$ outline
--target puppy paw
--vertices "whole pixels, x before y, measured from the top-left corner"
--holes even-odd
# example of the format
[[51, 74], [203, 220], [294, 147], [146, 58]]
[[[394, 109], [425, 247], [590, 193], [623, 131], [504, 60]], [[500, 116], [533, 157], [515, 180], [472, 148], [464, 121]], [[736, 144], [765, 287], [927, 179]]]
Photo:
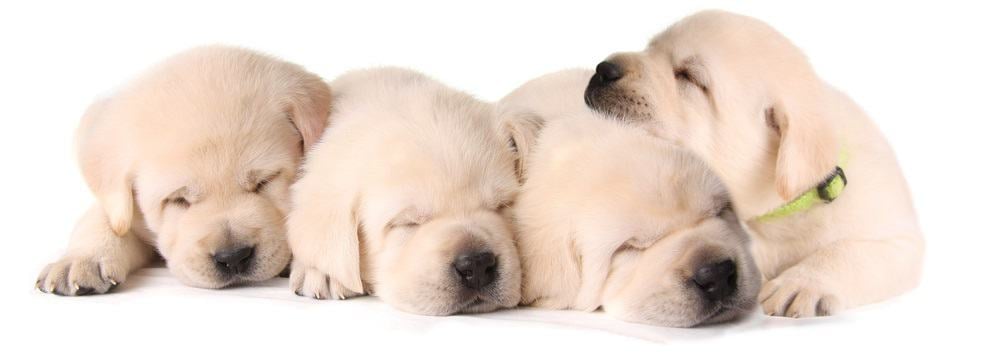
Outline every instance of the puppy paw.
[[353, 292], [342, 285], [328, 274], [312, 267], [307, 267], [295, 265], [291, 268], [290, 277], [290, 289], [297, 295], [321, 300], [328, 299], [337, 299], [341, 300], [361, 295], [362, 294]]
[[66, 296], [78, 296], [105, 293], [124, 281], [127, 275], [127, 267], [121, 263], [109, 258], [82, 256], [74, 256], [63, 258], [46, 266], [40, 274], [36, 282], [36, 288], [43, 292]]
[[787, 277], [782, 275], [764, 284], [758, 299], [765, 313], [772, 316], [781, 316], [798, 318], [833, 315], [841, 309], [841, 303], [837, 295], [823, 285], [810, 279]]

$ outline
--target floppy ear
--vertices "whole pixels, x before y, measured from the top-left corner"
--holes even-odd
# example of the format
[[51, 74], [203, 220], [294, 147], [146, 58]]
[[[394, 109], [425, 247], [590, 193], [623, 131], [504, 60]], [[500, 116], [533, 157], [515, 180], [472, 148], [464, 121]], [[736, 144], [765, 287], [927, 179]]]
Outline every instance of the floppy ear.
[[780, 136], [775, 170], [776, 190], [784, 200], [791, 200], [824, 180], [836, 168], [839, 153], [838, 136], [835, 128], [832, 124], [836, 119], [832, 108], [825, 103], [825, 97], [821, 91], [801, 92], [778, 101], [766, 113], [769, 125], [773, 126]]
[[[536, 215], [538, 211], [546, 209], [543, 204], [530, 198], [523, 198], [519, 203], [515, 213], [517, 223], [516, 242], [522, 268], [522, 304], [549, 309], [565, 309], [572, 308], [582, 284], [581, 277], [580, 257], [575, 240], [577, 239], [575, 233], [560, 231], [552, 225], [542, 222], [543, 215]], [[528, 209], [522, 205], [531, 205]]]
[[312, 266], [330, 275], [332, 281], [356, 293], [364, 293], [361, 277], [360, 262], [359, 222], [356, 211], [356, 201], [340, 195], [330, 195], [325, 183], [307, 176], [295, 184], [294, 207], [287, 220], [288, 240], [294, 255], [293, 261], [307, 266]]
[[538, 135], [544, 124], [544, 120], [538, 115], [531, 112], [520, 110], [502, 110], [499, 115], [499, 130], [505, 138], [509, 138], [509, 147], [515, 152], [516, 158], [515, 169], [520, 182], [525, 179], [526, 161], [530, 153], [531, 149], [535, 146]]
[[324, 233], [329, 243], [330, 254], [333, 258], [329, 271], [334, 279], [349, 290], [358, 293], [364, 293], [361, 277], [360, 261], [361, 249], [359, 240], [360, 226], [354, 204], [347, 208], [344, 204], [342, 209], [332, 211], [328, 221], [328, 229]]
[[288, 112], [289, 116], [302, 138], [303, 153], [307, 153], [314, 143], [318, 141], [327, 126], [332, 98], [329, 86], [317, 76], [306, 72], [297, 79], [296, 84], [292, 89], [288, 105]]
[[86, 110], [76, 134], [77, 158], [84, 178], [88, 186], [93, 193], [107, 218], [109, 226], [116, 235], [123, 236], [130, 230], [133, 217], [132, 159], [128, 148], [120, 142], [124, 139], [114, 133], [113, 123], [108, 123], [107, 110], [111, 99], [103, 99], [95, 102]]

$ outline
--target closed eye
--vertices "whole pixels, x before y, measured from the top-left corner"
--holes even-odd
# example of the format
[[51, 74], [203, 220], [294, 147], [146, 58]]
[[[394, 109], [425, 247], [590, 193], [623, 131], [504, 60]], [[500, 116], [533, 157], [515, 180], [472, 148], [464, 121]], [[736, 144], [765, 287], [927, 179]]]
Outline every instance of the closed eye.
[[428, 221], [428, 217], [418, 213], [414, 208], [409, 208], [402, 211], [389, 221], [385, 227], [385, 231], [389, 231], [399, 229], [414, 229], [418, 227], [422, 224]]
[[690, 76], [690, 74], [687, 69], [677, 69], [674, 71], [674, 75], [677, 80], [680, 81], [692, 82], [692, 80]]
[[666, 234], [656, 236], [639, 238], [637, 237], [633, 237], [628, 240], [623, 244], [622, 248], [642, 251], [648, 248], [658, 241], [662, 237], [666, 236]]
[[387, 225], [389, 230], [400, 229], [413, 228], [417, 227], [421, 224], [420, 223], [415, 221], [403, 221], [395, 222], [393, 221]]
[[187, 187], [183, 187], [176, 190], [167, 197], [162, 201], [162, 205], [165, 209], [165, 207], [170, 206], [177, 207], [183, 209], [189, 208], [191, 204], [190, 200], [187, 199], [188, 191]]
[[190, 206], [190, 202], [185, 198], [181, 197], [177, 198], [174, 198], [166, 199], [164, 203], [164, 205], [174, 205], [183, 208], [187, 208]]
[[269, 184], [279, 176], [280, 172], [276, 172], [263, 178], [256, 182], [253, 187], [250, 191], [257, 194], [266, 189]]
[[498, 211], [500, 211], [510, 207], [514, 205], [514, 201], [512, 200], [504, 200], [494, 205], [493, 210]]
[[688, 68], [679, 68], [674, 71], [675, 80], [676, 79], [680, 85], [691, 85], [696, 87], [704, 92], [708, 92], [708, 88], [704, 84], [702, 80], [696, 72]]

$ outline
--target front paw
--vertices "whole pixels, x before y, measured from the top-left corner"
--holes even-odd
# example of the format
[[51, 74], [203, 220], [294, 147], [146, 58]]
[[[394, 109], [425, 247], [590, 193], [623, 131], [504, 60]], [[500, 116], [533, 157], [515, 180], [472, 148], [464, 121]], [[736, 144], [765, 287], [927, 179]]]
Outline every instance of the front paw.
[[316, 268], [295, 264], [292, 265], [289, 282], [291, 290], [297, 295], [321, 300], [326, 299], [344, 299], [361, 295], [362, 293], [353, 292], [341, 284], [329, 274]]
[[833, 315], [841, 309], [841, 304], [837, 295], [820, 282], [790, 274], [783, 274], [764, 284], [759, 297], [761, 304], [765, 313], [772, 316], [781, 316], [797, 318]]
[[36, 282], [36, 288], [43, 292], [66, 296], [78, 296], [94, 294], [104, 294], [125, 280], [127, 269], [122, 265], [110, 259], [98, 257], [82, 256], [74, 256], [63, 258], [46, 266], [40, 274]]

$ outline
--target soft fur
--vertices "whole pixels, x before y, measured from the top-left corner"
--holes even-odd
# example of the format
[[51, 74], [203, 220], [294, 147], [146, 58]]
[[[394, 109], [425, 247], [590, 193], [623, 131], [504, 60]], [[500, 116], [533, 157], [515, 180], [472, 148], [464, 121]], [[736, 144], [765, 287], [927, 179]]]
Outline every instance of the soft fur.
[[[821, 81], [804, 56], [789, 40], [759, 20], [719, 11], [707, 11], [688, 17], [654, 38], [643, 52], [615, 54], [606, 60], [620, 67], [622, 78], [607, 84], [595, 75], [584, 96], [591, 107], [637, 123], [654, 134], [692, 150], [713, 168], [731, 192], [734, 205], [754, 236], [754, 255], [766, 280], [759, 298], [767, 314], [800, 317], [831, 314], [841, 309], [874, 302], [908, 291], [918, 283], [922, 263], [923, 241], [907, 186], [890, 146], [874, 124], [850, 98]], [[850, 182], [837, 200], [785, 218], [762, 221], [753, 219], [791, 200], [823, 181], [838, 165], [842, 165]]]
[[[755, 308], [761, 277], [749, 253], [749, 240], [729, 205], [729, 200], [719, 180], [697, 158], [632, 126], [606, 119], [586, 108], [581, 96], [591, 71], [569, 70], [540, 77], [524, 85], [499, 102], [504, 112], [522, 116], [533, 116], [546, 122], [526, 163], [526, 180], [514, 209], [518, 230], [517, 242], [523, 267], [523, 303], [544, 308], [594, 310], [602, 306], [610, 315], [629, 321], [659, 325], [685, 327], [728, 320]], [[731, 296], [717, 301], [706, 299], [690, 278], [701, 266], [732, 259], [737, 267], [736, 289]]]
[[[389, 67], [348, 72], [330, 84], [335, 97], [330, 127], [303, 166], [303, 178], [292, 188], [294, 208], [288, 220], [290, 245], [294, 255], [290, 285], [297, 294], [322, 299], [341, 299], [366, 293], [377, 295], [393, 306], [408, 312], [432, 315], [487, 311], [516, 305], [520, 297], [520, 269], [506, 208], [517, 194], [516, 155], [509, 141], [531, 131], [528, 123], [498, 122], [493, 107], [412, 71]], [[492, 251], [497, 257], [497, 281], [478, 290], [462, 287], [453, 260], [462, 253]]]
[[[187, 285], [216, 288], [239, 282], [264, 280], [275, 276], [288, 265], [290, 254], [285, 237], [284, 218], [289, 209], [289, 189], [304, 151], [324, 129], [331, 97], [325, 82], [297, 66], [267, 56], [237, 48], [214, 46], [193, 49], [175, 56], [147, 72], [109, 98], [93, 104], [82, 119], [77, 135], [79, 160], [84, 178], [98, 201], [79, 221], [64, 257], [43, 269], [37, 284], [42, 291], [63, 295], [103, 293], [125, 280], [128, 273], [153, 261], [160, 253], [172, 273]], [[253, 247], [254, 253], [246, 271], [232, 274], [219, 271], [213, 254], [234, 247]]]

